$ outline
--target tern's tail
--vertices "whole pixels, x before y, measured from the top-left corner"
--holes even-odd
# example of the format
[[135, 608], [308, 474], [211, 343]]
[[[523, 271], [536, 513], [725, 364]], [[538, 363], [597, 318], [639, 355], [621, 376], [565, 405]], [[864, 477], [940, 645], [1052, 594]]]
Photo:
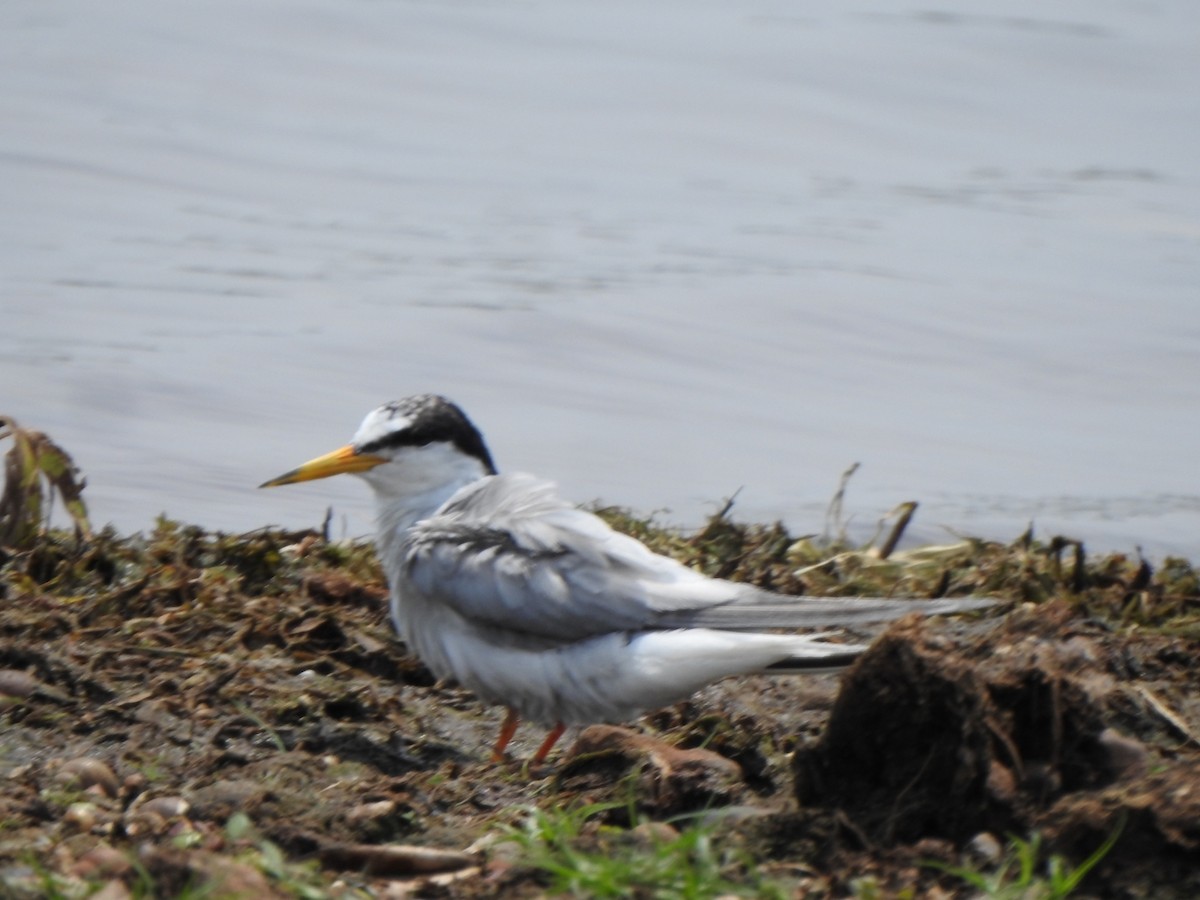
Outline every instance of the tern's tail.
[[819, 597], [780, 595], [745, 586], [729, 601], [699, 608], [665, 611], [655, 623], [663, 627], [705, 627], [726, 630], [763, 630], [777, 628], [814, 628], [851, 626], [890, 621], [909, 614], [938, 615], [983, 610], [995, 605], [996, 601], [979, 597], [927, 600], [885, 599], [861, 597]]

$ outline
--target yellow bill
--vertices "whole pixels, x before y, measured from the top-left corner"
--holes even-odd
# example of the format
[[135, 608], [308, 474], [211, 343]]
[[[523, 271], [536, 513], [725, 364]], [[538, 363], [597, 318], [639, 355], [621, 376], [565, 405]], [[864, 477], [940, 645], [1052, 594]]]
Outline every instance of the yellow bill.
[[367, 453], [360, 453], [350, 444], [336, 450], [311, 460], [280, 476], [263, 483], [260, 487], [277, 486], [324, 478], [339, 474], [365, 471], [387, 461], [384, 457]]

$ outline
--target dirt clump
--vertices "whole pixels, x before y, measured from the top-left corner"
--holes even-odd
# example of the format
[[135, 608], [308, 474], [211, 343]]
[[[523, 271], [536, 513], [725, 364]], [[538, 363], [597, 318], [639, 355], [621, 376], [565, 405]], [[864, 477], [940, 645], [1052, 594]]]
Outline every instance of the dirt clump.
[[1151, 880], [1184, 886], [1182, 896], [1200, 887], [1196, 866], [1200, 835], [1200, 765], [1195, 754], [1195, 738], [1178, 710], [1195, 711], [1191, 653], [1185, 640], [1150, 634], [1122, 635], [1060, 602], [1018, 609], [981, 634], [957, 634], [916, 620], [899, 623], [882, 636], [845, 676], [823, 737], [809, 743], [795, 755], [796, 796], [802, 808], [834, 810], [842, 825], [842, 847], [900, 848], [937, 838], [962, 847], [980, 835], [1041, 833], [1052, 847], [1081, 860], [1117, 830], [1122, 833], [1100, 870], [1112, 876], [1153, 858]]

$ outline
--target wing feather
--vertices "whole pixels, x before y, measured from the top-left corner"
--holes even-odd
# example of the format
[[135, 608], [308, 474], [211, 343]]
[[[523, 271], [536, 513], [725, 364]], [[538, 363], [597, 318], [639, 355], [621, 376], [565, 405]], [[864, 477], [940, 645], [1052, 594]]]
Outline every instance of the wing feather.
[[565, 643], [610, 632], [699, 627], [733, 630], [843, 626], [894, 619], [911, 612], [934, 614], [983, 608], [991, 603], [981, 599], [914, 601], [865, 598], [803, 598], [775, 594], [749, 586], [706, 577], [669, 558], [654, 553], [637, 540], [613, 531], [604, 521], [557, 498], [552, 485], [531, 476], [516, 474], [488, 477], [457, 493], [436, 515], [416, 526], [405, 540], [405, 577], [430, 601], [445, 604], [470, 621]]
[[768, 594], [760, 591], [767, 599], [759, 597], [739, 598], [724, 604], [696, 609], [684, 609], [662, 614], [656, 623], [661, 627], [707, 627], [722, 630], [761, 630], [774, 628], [845, 627], [889, 621], [913, 613], [928, 615], [948, 614], [982, 610], [994, 605], [994, 601], [984, 598], [941, 599], [937, 600], [887, 599], [864, 597], [815, 597]]

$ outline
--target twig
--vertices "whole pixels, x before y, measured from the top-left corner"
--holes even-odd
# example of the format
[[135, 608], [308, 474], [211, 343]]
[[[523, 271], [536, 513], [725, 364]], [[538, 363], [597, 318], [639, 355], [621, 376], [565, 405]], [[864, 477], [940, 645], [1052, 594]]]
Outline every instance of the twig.
[[845, 527], [842, 519], [845, 494], [849, 480], [861, 465], [855, 461], [841, 476], [838, 487], [828, 507], [823, 538], [827, 542], [833, 540], [833, 529], [837, 528], [841, 539], [845, 539]]
[[1137, 685], [1136, 690], [1148, 704], [1152, 710], [1160, 716], [1181, 735], [1195, 744], [1200, 745], [1200, 739], [1182, 718], [1172, 710], [1148, 688], [1142, 685]]
[[892, 511], [892, 515], [898, 514], [898, 517], [888, 537], [878, 549], [875, 554], [880, 560], [886, 560], [895, 549], [919, 505], [916, 501], [907, 501], [899, 505]]

